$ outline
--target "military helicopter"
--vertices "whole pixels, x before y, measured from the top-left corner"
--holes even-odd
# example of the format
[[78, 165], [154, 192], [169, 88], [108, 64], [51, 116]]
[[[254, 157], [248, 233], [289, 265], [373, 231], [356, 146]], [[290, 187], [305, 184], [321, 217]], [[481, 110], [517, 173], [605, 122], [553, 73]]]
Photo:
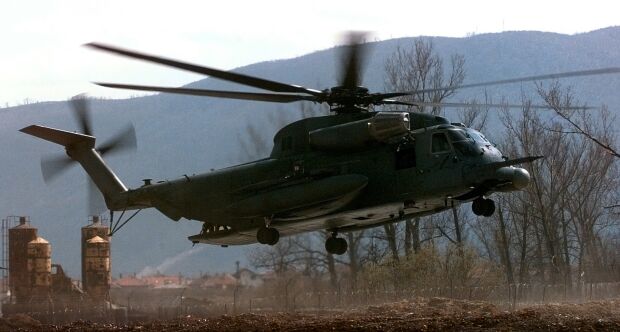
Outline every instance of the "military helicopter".
[[[146, 179], [140, 188], [128, 189], [101, 158], [107, 153], [135, 147], [135, 133], [131, 127], [107, 143], [96, 147], [85, 100], [80, 97], [71, 101], [83, 133], [77, 133], [36, 125], [25, 127], [20, 131], [63, 146], [69, 158], [41, 161], [44, 178], [54, 177], [74, 161], [83, 167], [103, 196], [116, 230], [131, 220], [140, 210], [153, 207], [174, 221], [184, 218], [204, 222], [201, 232], [188, 238], [192, 243], [205, 243], [225, 246], [255, 243], [275, 245], [280, 237], [317, 230], [326, 230], [332, 235], [324, 242], [327, 252], [340, 255], [347, 251], [347, 243], [340, 233], [365, 229], [440, 212], [462, 203], [472, 202], [473, 214], [490, 217], [495, 211], [495, 202], [488, 197], [493, 193], [520, 190], [530, 183], [530, 175], [526, 169], [515, 166], [542, 158], [536, 155], [509, 160], [478, 131], [450, 121], [444, 117], [410, 111], [404, 112], [371, 111], [369, 107], [379, 105], [441, 106], [463, 106], [456, 104], [402, 102], [396, 99], [403, 96], [456, 88], [439, 88], [400, 92], [372, 93], [361, 85], [362, 42], [354, 37], [345, 50], [344, 65], [340, 74], [340, 85], [328, 89], [318, 90], [183, 62], [96, 43], [85, 45], [94, 49], [206, 75], [219, 79], [269, 91], [268, 93], [211, 90], [108, 83], [96, 83], [104, 87], [283, 103], [306, 101], [329, 104], [331, 115], [301, 119], [280, 129], [275, 136], [273, 150], [267, 158], [202, 174], [154, 183]], [[620, 68], [606, 68], [462, 85], [456, 89], [566, 77], [618, 73]], [[122, 220], [126, 211], [134, 211], [130, 217]], [[122, 212], [118, 220], [114, 220], [114, 211]]]

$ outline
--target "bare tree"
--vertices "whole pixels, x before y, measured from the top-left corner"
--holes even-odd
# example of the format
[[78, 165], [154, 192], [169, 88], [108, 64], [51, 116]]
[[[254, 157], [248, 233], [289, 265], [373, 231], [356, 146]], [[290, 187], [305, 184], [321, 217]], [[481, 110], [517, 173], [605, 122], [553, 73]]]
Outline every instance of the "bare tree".
[[[525, 166], [532, 175], [532, 183], [524, 191], [505, 195], [498, 201], [498, 211], [493, 222], [478, 222], [474, 228], [489, 257], [504, 266], [507, 282], [525, 282], [533, 277], [544, 281], [568, 283], [575, 279], [573, 268], [575, 263], [581, 275], [600, 276], [605, 274], [602, 239], [608, 238], [610, 229], [618, 225], [603, 208], [617, 197], [617, 170], [613, 164], [613, 155], [583, 134], [573, 135], [569, 124], [561, 118], [550, 118], [533, 111], [529, 106], [530, 100], [524, 97], [523, 102], [525, 106], [520, 113], [514, 114], [506, 109], [501, 112], [501, 119], [507, 131], [500, 148], [508, 155], [545, 155], [544, 159]], [[572, 111], [571, 119], [579, 119], [582, 128], [588, 128], [588, 132], [602, 141], [613, 143], [615, 138], [609, 125], [597, 125], [599, 119], [584, 111]], [[576, 103], [570, 90], [553, 85], [550, 91], [539, 89], [539, 93], [547, 100], [562, 101], [561, 109], [573, 109]], [[603, 111], [600, 119], [608, 119], [609, 115]]]
[[[456, 92], [456, 88], [462, 83], [465, 77], [464, 62], [464, 56], [459, 54], [452, 55], [450, 59], [450, 72], [446, 75], [444, 71], [444, 62], [435, 51], [431, 39], [415, 39], [413, 47], [406, 49], [399, 47], [387, 60], [385, 66], [386, 77], [384, 85], [387, 91], [413, 91], [444, 87], [448, 89], [421, 93], [403, 97], [402, 101], [415, 102], [433, 102], [438, 103], [451, 96]], [[422, 112], [428, 111], [433, 114], [441, 114], [441, 108], [436, 106], [427, 109], [422, 106], [416, 106], [416, 110]]]
[[585, 104], [583, 110], [576, 109], [572, 109], [568, 106], [573, 106], [574, 95], [569, 86], [565, 92], [559, 82], [554, 82], [548, 90], [541, 84], [537, 84], [537, 91], [546, 103], [557, 115], [568, 123], [573, 130], [565, 129], [562, 131], [565, 133], [582, 135], [618, 159], [620, 155], [610, 142], [606, 139], [597, 135], [594, 126], [599, 125], [611, 124], [610, 114], [604, 104], [601, 110], [601, 119], [605, 121], [594, 124], [591, 117], [585, 112]]
[[[398, 48], [387, 60], [385, 64], [386, 77], [384, 84], [386, 91], [411, 91], [447, 87], [447, 89], [421, 93], [403, 97], [402, 101], [413, 102], [441, 102], [455, 93], [457, 87], [463, 82], [465, 75], [464, 65], [465, 61], [463, 55], [453, 54], [450, 59], [450, 71], [446, 74], [444, 68], [444, 61], [434, 50], [432, 40], [416, 39], [410, 48]], [[404, 250], [407, 255], [420, 250], [420, 218], [405, 221], [405, 231]], [[388, 245], [391, 250], [393, 260], [398, 261], [399, 255], [395, 225], [385, 225], [384, 229]], [[429, 112], [433, 114], [441, 114], [441, 108], [435, 106], [430, 108], [421, 106], [415, 106], [415, 110], [421, 112]], [[393, 109], [398, 109], [396, 105]]]
[[281, 239], [276, 245], [268, 247], [262, 246], [248, 252], [248, 257], [250, 264], [256, 268], [270, 270], [280, 274], [286, 273], [287, 271], [294, 270], [304, 263], [304, 257], [292, 237]]

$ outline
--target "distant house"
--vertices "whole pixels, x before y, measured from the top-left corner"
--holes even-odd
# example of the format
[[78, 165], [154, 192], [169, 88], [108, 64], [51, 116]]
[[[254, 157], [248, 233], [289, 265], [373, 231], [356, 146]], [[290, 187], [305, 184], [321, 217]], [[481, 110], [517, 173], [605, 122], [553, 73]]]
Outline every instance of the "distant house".
[[111, 286], [114, 287], [130, 288], [128, 287], [138, 288], [136, 287], [144, 288], [148, 287], [148, 286], [145, 281], [140, 278], [138, 278], [134, 275], [129, 275], [131, 276], [122, 276], [117, 279], [113, 279], [112, 282]]
[[233, 275], [237, 280], [239, 284], [243, 287], [253, 288], [262, 286], [264, 282], [262, 276], [248, 269], [244, 268], [239, 270]]
[[134, 275], [121, 277], [112, 281], [112, 287], [128, 287], [151, 288], [180, 288], [185, 287], [188, 283], [187, 279], [180, 275], [168, 275], [158, 274], [156, 275], [140, 277]]
[[210, 289], [219, 289], [223, 290], [233, 288], [237, 285], [237, 279], [233, 275], [229, 274], [217, 274], [213, 276], [206, 275], [200, 278], [193, 281], [192, 286], [201, 288]]

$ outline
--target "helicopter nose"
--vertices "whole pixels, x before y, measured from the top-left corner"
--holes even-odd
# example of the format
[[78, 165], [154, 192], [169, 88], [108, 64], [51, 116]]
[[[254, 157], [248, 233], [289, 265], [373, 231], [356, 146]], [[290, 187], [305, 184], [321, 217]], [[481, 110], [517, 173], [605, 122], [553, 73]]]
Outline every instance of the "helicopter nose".
[[529, 183], [531, 178], [529, 173], [526, 169], [522, 168], [510, 167], [502, 167], [496, 171], [498, 176], [505, 179], [510, 181], [515, 189], [519, 190], [525, 188]]

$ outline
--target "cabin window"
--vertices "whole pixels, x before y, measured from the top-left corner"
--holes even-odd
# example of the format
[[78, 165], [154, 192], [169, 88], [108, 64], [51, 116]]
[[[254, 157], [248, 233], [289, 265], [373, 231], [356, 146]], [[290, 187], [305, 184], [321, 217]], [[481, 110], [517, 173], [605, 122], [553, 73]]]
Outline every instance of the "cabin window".
[[445, 134], [443, 133], [435, 133], [432, 137], [432, 153], [440, 153], [449, 152], [451, 148], [447, 138]]
[[415, 145], [411, 145], [409, 146], [400, 147], [396, 152], [396, 162], [395, 166], [397, 170], [400, 169], [405, 169], [414, 167], [416, 166]]
[[291, 136], [287, 136], [282, 138], [282, 150], [285, 151], [292, 150], [293, 146], [293, 140]]

